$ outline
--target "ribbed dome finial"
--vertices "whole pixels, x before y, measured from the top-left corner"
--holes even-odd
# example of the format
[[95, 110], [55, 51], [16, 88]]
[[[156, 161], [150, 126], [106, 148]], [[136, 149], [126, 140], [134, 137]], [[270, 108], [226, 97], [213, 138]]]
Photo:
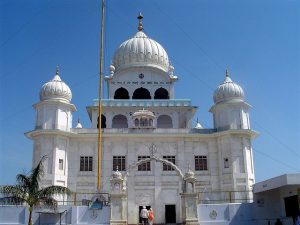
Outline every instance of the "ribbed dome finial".
[[59, 75], [59, 66], [56, 66], [56, 73], [54, 74]]
[[227, 68], [226, 70], [226, 75], [224, 80], [217, 88], [214, 93], [214, 102], [216, 103], [223, 102], [229, 100], [235, 99], [235, 100], [239, 99], [240, 100], [244, 100], [244, 92], [241, 86], [233, 82], [229, 76], [229, 73]]
[[40, 99], [41, 101], [48, 100], [63, 100], [69, 102], [71, 101], [72, 97], [72, 93], [68, 85], [63, 82], [60, 77], [59, 74], [58, 65], [56, 68], [56, 73], [53, 78], [53, 79], [43, 85], [40, 91]]
[[226, 70], [226, 77], [229, 77], [229, 71], [227, 67]]
[[144, 30], [143, 29], [143, 25], [142, 22], [143, 16], [141, 12], [140, 12], [137, 18], [139, 20], [138, 29], [140, 31]]

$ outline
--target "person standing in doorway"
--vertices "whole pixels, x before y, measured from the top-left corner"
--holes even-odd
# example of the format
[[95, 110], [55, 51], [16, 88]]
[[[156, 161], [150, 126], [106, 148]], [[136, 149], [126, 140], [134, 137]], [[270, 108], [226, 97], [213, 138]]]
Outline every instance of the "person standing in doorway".
[[148, 212], [145, 206], [143, 206], [143, 208], [140, 213], [140, 216], [142, 220], [142, 224], [144, 225], [148, 225]]
[[148, 212], [148, 221], [149, 225], [153, 225], [154, 217], [154, 212], [152, 208], [150, 208], [150, 210]]

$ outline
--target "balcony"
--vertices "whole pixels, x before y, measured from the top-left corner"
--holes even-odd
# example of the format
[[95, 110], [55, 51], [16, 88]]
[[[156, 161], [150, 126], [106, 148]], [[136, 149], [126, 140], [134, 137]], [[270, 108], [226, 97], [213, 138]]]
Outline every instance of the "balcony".
[[[103, 99], [102, 102], [102, 106], [107, 107], [191, 107], [192, 103], [190, 99], [153, 99], [149, 100], [129, 99]], [[93, 106], [98, 106], [98, 99], [94, 99], [93, 102]]]
[[[209, 134], [214, 133], [217, 131], [214, 129], [194, 129], [196, 128], [188, 129], [179, 129], [169, 128], [165, 129], [161, 128], [151, 129], [131, 128], [104, 128], [106, 129], [102, 129], [104, 135], [105, 134], [198, 134]], [[71, 131], [78, 134], [96, 134], [98, 133], [98, 129], [89, 128], [72, 128]]]

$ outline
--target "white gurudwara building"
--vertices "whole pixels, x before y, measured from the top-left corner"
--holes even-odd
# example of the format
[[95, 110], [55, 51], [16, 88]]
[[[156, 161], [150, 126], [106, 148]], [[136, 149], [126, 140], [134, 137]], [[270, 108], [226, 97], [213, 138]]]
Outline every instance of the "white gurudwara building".
[[[251, 141], [258, 134], [250, 128], [249, 110], [250, 106], [245, 100], [243, 89], [230, 78], [227, 70], [224, 80], [216, 89], [213, 95], [214, 104], [209, 110], [213, 117], [214, 128], [203, 128], [198, 122], [194, 127], [192, 123], [197, 107], [192, 105], [191, 99], [176, 99], [174, 85], [178, 79], [170, 62], [166, 50], [158, 43], [143, 32], [142, 18], [140, 15], [138, 29], [132, 38], [123, 42], [115, 51], [112, 63], [109, 68], [111, 74], [105, 77], [108, 87], [108, 99], [103, 99], [101, 120], [102, 132], [101, 179], [101, 191], [111, 194], [111, 211], [121, 211], [126, 213], [115, 219], [116, 223], [138, 224], [139, 218], [139, 211], [142, 206], [152, 207], [156, 213], [155, 224], [188, 222], [188, 218], [193, 218], [194, 214], [189, 209], [195, 199], [207, 201], [227, 199], [230, 192], [230, 198], [246, 200], [250, 198], [252, 186], [255, 182]], [[33, 105], [36, 112], [35, 129], [25, 134], [33, 141], [33, 167], [37, 164], [42, 156], [47, 155], [45, 175], [42, 181], [43, 185], [58, 185], [65, 186], [78, 193], [77, 200], [86, 199], [93, 196], [83, 194], [97, 191], [97, 174], [98, 98], [86, 108], [91, 123], [87, 128], [79, 123], [73, 127], [72, 114], [77, 109], [72, 103], [72, 93], [70, 88], [62, 81], [58, 69], [53, 79], [43, 85], [40, 91], [40, 101]], [[112, 219], [117, 213], [112, 213]]]

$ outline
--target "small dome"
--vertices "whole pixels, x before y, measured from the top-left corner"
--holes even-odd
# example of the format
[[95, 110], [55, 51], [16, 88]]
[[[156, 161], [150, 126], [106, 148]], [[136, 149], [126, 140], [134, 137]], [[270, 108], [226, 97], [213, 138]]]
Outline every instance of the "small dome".
[[198, 120], [198, 117], [197, 120], [196, 124], [195, 129], [203, 129], [203, 127], [202, 126]]
[[114, 65], [111, 64], [109, 68], [111, 72], [112, 70], [114, 73], [115, 69]]
[[215, 103], [218, 103], [226, 101], [235, 99], [236, 100], [244, 100], [244, 92], [242, 88], [237, 84], [232, 81], [227, 70], [226, 71], [226, 75], [225, 79], [222, 84], [219, 85], [215, 91], [214, 94], [213, 98]]
[[112, 177], [114, 179], [122, 179], [122, 174], [119, 170], [118, 172], [118, 168], [117, 170], [113, 172]]
[[53, 79], [43, 85], [40, 91], [40, 99], [41, 101], [46, 100], [63, 100], [69, 102], [70, 102], [72, 98], [72, 94], [70, 89], [61, 79], [58, 74], [58, 68], [56, 71], [56, 74]]
[[189, 169], [188, 172], [186, 172], [184, 176], [185, 178], [186, 179], [190, 178], [194, 178], [194, 172], [193, 171]]
[[155, 118], [155, 115], [153, 114], [154, 113], [148, 110], [142, 109], [143, 110], [139, 110], [133, 113], [132, 117], [135, 118]]
[[139, 20], [138, 32], [130, 39], [123, 42], [115, 52], [113, 59], [113, 64], [115, 67], [116, 71], [123, 68], [143, 66], [152, 67], [160, 69], [166, 72], [170, 72], [170, 65], [169, 61], [168, 56], [164, 48], [157, 42], [149, 38], [143, 31], [143, 27], [142, 22], [143, 17], [140, 13]]
[[75, 128], [77, 128], [81, 129], [82, 128], [82, 124], [81, 124], [79, 119], [78, 118], [78, 122]]

